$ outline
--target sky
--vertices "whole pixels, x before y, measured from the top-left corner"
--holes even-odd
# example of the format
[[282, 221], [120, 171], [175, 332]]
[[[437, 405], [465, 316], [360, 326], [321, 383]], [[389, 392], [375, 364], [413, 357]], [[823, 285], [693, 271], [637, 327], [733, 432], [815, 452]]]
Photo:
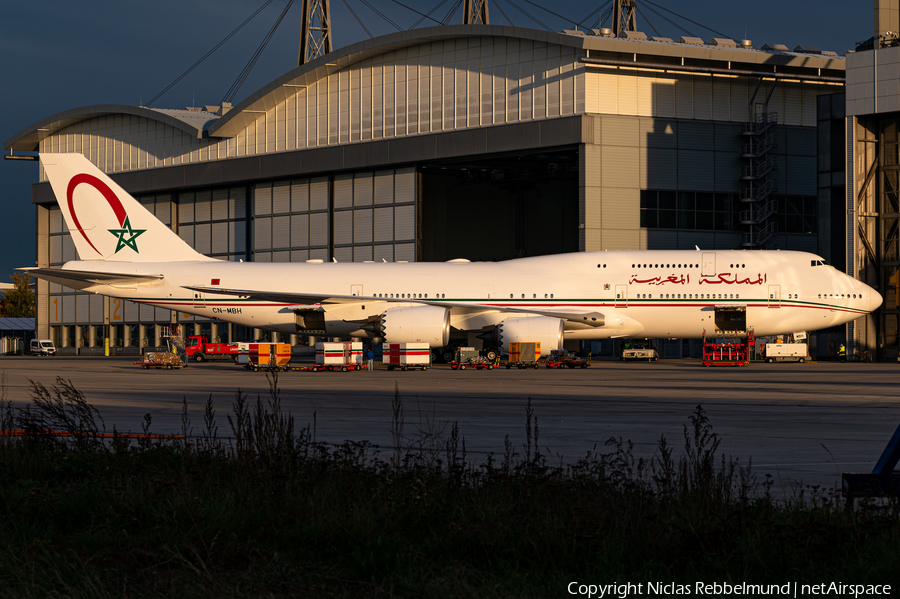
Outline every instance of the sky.
[[[65, 110], [95, 104], [141, 105], [152, 99], [266, 2], [261, 0], [158, 0], [147, 2], [45, 0], [40, 2], [4, 2], [0, 31], [0, 139], [4, 142], [34, 123]], [[650, 11], [660, 12], [696, 36], [707, 40], [718, 35], [664, 11], [658, 5], [735, 39], [749, 38], [757, 48], [766, 43], [815, 46], [841, 54], [873, 35], [873, 3], [829, 0], [762, 0], [735, 2], [711, 0], [639, 0], [649, 23], [638, 14], [638, 30], [675, 39], [686, 33]], [[159, 109], [219, 104], [289, 1], [273, 0], [258, 16], [153, 105]], [[38, 179], [37, 162], [1, 160], [0, 165], [0, 281], [9, 281], [15, 267], [35, 265], [34, 209], [31, 203], [31, 187]], [[348, 5], [375, 38], [398, 30], [371, 10], [372, 6], [405, 30], [422, 17], [406, 7], [428, 14], [441, 0], [331, 0], [334, 49], [368, 39], [369, 35], [357, 21]], [[574, 28], [570, 20], [583, 21], [605, 2], [594, 0], [490, 0], [490, 23], [523, 27], [542, 28], [510, 4], [515, 4], [553, 31]], [[234, 104], [297, 65], [301, 3], [296, 0], [236, 97]], [[432, 16], [442, 20], [455, 0], [446, 1]], [[462, 23], [460, 8], [449, 22]], [[547, 6], [557, 17], [534, 5]], [[419, 27], [436, 25], [427, 19]], [[589, 19], [592, 26], [599, 14]]]

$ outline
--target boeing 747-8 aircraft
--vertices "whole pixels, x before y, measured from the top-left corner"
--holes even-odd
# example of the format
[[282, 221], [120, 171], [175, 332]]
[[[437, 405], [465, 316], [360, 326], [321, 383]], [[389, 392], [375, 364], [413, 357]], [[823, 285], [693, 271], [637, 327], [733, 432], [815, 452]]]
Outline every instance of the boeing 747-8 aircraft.
[[816, 330], [845, 323], [877, 309], [883, 300], [879, 292], [831, 267], [820, 256], [796, 251], [628, 251], [586, 252], [519, 259], [495, 263], [455, 260], [445, 263], [246, 263], [216, 260], [199, 254], [81, 154], [42, 154], [40, 158], [80, 257], [59, 269], [27, 268], [29, 274], [77, 289], [280, 333], [383, 338], [388, 342], [427, 342], [433, 347], [448, 346], [452, 334], [477, 334], [503, 348], [516, 341], [540, 341], [544, 350], [561, 347], [564, 339], [592, 340], [623, 337], [688, 338], [719, 334], [741, 335], [752, 329], [757, 336]]

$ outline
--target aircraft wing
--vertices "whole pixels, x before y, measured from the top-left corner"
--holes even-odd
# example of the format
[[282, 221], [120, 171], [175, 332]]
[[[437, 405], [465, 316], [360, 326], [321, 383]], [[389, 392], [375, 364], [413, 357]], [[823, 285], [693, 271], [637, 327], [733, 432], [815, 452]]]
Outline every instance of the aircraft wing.
[[185, 288], [198, 292], [243, 297], [257, 300], [298, 305], [339, 304], [359, 303], [367, 301], [376, 302], [431, 305], [448, 308], [455, 314], [473, 314], [487, 312], [504, 312], [541, 315], [600, 328], [606, 324], [606, 318], [602, 313], [565, 310], [546, 310], [538, 308], [510, 307], [487, 304], [476, 304], [415, 298], [393, 298], [347, 295], [314, 294], [271, 291], [227, 289], [217, 287], [198, 286]]
[[92, 285], [121, 285], [143, 283], [163, 279], [163, 275], [159, 274], [117, 273], [58, 269], [30, 267], [16, 269], [29, 275], [66, 285], [72, 283]]

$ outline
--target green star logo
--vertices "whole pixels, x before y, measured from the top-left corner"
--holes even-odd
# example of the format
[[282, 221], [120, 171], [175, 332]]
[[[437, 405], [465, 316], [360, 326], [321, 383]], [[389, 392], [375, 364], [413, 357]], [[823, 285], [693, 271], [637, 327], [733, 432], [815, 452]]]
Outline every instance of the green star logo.
[[118, 253], [123, 248], [127, 246], [134, 250], [138, 254], [139, 252], [135, 239], [147, 230], [136, 230], [132, 229], [128, 216], [126, 216], [122, 229], [109, 230], [110, 233], [117, 237], [117, 246], [114, 253]]

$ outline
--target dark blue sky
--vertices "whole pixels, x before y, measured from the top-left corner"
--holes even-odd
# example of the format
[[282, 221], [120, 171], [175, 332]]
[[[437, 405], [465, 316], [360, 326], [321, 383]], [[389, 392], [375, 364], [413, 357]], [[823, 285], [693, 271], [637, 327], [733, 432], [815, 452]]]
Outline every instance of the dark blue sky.
[[[86, 3], [56, 0], [37, 2], [5, 2], [0, 23], [0, 82], [0, 140], [4, 141], [37, 121], [64, 110], [91, 104], [141, 105], [153, 97], [263, 4], [265, 0], [159, 0], [137, 3], [103, 0]], [[842, 53], [873, 34], [872, 2], [788, 0], [756, 0], [752, 2], [726, 2], [710, 0], [652, 0], [673, 11], [737, 39], [748, 37], [756, 46], [773, 43], [812, 45]], [[275, 0], [253, 21], [157, 102], [154, 107], [179, 108], [219, 103], [288, 1]], [[31, 204], [31, 185], [37, 181], [37, 163], [2, 160], [0, 164], [0, 249], [0, 281], [8, 281], [14, 267], [34, 265], [34, 210]], [[301, 2], [297, 0], [235, 100], [236, 102], [296, 66]], [[331, 0], [335, 48], [368, 38], [341, 0]], [[604, 3], [591, 0], [532, 1], [568, 18], [581, 20]], [[391, 0], [367, 0], [403, 28], [411, 27], [420, 17]], [[346, 0], [374, 36], [397, 31], [358, 0]], [[573, 25], [540, 10], [524, 0], [512, 0], [554, 31]], [[675, 38], [686, 33], [644, 8], [643, 12], [662, 35]], [[539, 27], [504, 0], [496, 1], [516, 26]], [[717, 36], [701, 27], [667, 15], [703, 40]], [[404, 4], [426, 14], [439, 0], [399, 0]], [[491, 23], [509, 24], [498, 9], [491, 8]], [[638, 16], [638, 29], [654, 36], [653, 29]], [[454, 0], [449, 0], [435, 15], [445, 16]], [[461, 10], [451, 21], [461, 23]]]

